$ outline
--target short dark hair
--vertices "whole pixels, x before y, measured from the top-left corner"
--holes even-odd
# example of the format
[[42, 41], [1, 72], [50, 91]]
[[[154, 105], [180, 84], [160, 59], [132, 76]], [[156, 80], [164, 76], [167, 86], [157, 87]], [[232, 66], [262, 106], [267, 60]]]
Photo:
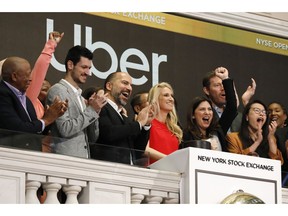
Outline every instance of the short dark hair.
[[106, 93], [107, 90], [106, 85], [109, 81], [110, 82], [115, 79], [118, 74], [123, 73], [121, 72], [117, 71], [119, 72], [114, 72], [109, 74], [105, 80], [104, 85], [104, 89]]
[[213, 71], [210, 71], [207, 73], [206, 74], [203, 78], [202, 81], [202, 86], [208, 88], [209, 88], [210, 84], [210, 79], [216, 76], [214, 69]]
[[132, 98], [130, 102], [132, 108], [135, 114], [139, 114], [134, 110], [134, 106], [139, 105], [141, 105], [142, 101], [141, 100], [141, 95], [144, 94], [148, 94], [148, 91], [140, 91], [136, 93], [135, 93]]
[[[243, 144], [243, 148], [249, 148], [253, 143], [249, 135], [249, 131], [248, 127], [249, 123], [246, 118], [246, 115], [248, 115], [252, 105], [256, 103], [258, 103], [262, 105], [267, 113], [267, 106], [261, 101], [256, 99], [256, 100], [251, 101], [245, 106], [243, 111], [242, 118], [241, 127], [239, 133], [240, 140], [241, 140]], [[267, 116], [266, 121], [262, 127], [262, 131], [263, 139], [256, 151], [260, 156], [260, 157], [264, 157], [269, 158], [268, 154], [269, 148], [267, 139], [269, 122], [268, 118]]]
[[96, 93], [97, 94], [99, 90], [101, 90], [104, 88], [100, 87], [89, 87], [83, 91], [82, 96], [87, 100], [91, 97], [93, 93]]
[[79, 62], [81, 57], [84, 57], [90, 59], [88, 60], [92, 60], [93, 58], [93, 54], [90, 50], [85, 47], [79, 45], [73, 46], [75, 47], [70, 48], [66, 56], [65, 61], [65, 68], [67, 72], [67, 63], [68, 61], [72, 61], [75, 66], [78, 62]]
[[[273, 101], [269, 103], [268, 108], [269, 110], [269, 106], [272, 104], [274, 104], [274, 103], [279, 105], [282, 109], [284, 114], [287, 115], [287, 117], [288, 117], [288, 112], [287, 111], [286, 107], [281, 103], [278, 101]], [[288, 125], [288, 118], [285, 120], [284, 123], [285, 126]]]
[[278, 101], [273, 101], [269, 103], [268, 108], [271, 104], [275, 104], [274, 103], [279, 105], [282, 109], [284, 114], [288, 115], [287, 110], [283, 104]]

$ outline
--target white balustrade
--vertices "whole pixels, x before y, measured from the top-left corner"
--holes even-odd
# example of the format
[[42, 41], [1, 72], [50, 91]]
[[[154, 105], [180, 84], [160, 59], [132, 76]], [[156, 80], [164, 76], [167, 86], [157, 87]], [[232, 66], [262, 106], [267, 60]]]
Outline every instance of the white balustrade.
[[[51, 203], [55, 204], [60, 203], [58, 199], [57, 194], [60, 189], [66, 194], [66, 203], [72, 204], [83, 203], [119, 203], [142, 204], [180, 204], [180, 185], [182, 174], [169, 171], [142, 168], [121, 164], [73, 157], [62, 155], [5, 148], [0, 148], [0, 194], [5, 194], [5, 199], [0, 198], [0, 203], [29, 203], [34, 204], [39, 203], [39, 198], [36, 191], [41, 187], [45, 192], [46, 198], [44, 204]], [[288, 203], [288, 189], [284, 188], [282, 190], [283, 203]]]
[[[14, 191], [7, 187], [7, 189], [0, 185], [0, 194], [7, 194], [5, 200], [0, 199], [0, 203], [31, 203], [56, 204], [60, 203], [57, 196], [59, 190], [66, 194], [66, 203], [76, 204], [77, 203], [130, 203], [145, 203], [144, 201], [147, 196], [152, 196], [147, 199], [146, 203], [161, 203], [172, 194], [179, 194], [180, 186], [181, 174], [172, 172], [161, 171], [121, 164], [74, 157], [57, 154], [12, 149], [0, 147], [0, 181], [1, 182], [9, 176], [9, 184], [13, 185]], [[37, 196], [37, 191], [41, 186], [44, 191], [45, 201], [39, 202], [39, 196]], [[1, 173], [6, 173], [2, 176]], [[12, 198], [6, 199], [10, 196]]]

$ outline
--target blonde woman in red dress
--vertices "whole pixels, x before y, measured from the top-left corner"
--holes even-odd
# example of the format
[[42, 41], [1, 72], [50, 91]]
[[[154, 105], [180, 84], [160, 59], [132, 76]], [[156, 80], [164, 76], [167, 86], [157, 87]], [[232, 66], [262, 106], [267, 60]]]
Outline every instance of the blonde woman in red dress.
[[171, 85], [165, 82], [162, 82], [152, 87], [149, 92], [148, 99], [149, 104], [153, 104], [155, 109], [155, 118], [152, 120], [151, 125], [149, 140], [145, 152], [150, 158], [150, 164], [170, 154], [178, 149], [182, 138], [182, 130], [178, 124], [178, 118], [176, 113], [174, 95]]

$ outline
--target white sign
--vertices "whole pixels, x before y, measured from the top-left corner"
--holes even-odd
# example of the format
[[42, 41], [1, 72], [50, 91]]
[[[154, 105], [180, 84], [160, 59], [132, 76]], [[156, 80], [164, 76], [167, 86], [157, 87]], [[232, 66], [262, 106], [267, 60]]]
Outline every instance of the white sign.
[[282, 203], [281, 172], [281, 161], [269, 159], [210, 150], [189, 147], [185, 149], [179, 150], [156, 162], [149, 167], [152, 169], [156, 169], [183, 173], [183, 180], [181, 184], [180, 195], [180, 199], [181, 203], [210, 204], [220, 203], [222, 201], [228, 196], [239, 190], [242, 190], [259, 198], [265, 203], [270, 204]]

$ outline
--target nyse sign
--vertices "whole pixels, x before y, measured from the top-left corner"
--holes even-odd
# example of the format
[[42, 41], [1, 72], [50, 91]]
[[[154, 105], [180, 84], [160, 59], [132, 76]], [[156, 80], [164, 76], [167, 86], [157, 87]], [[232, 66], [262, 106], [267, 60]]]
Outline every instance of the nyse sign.
[[[101, 79], [105, 79], [110, 73], [117, 71], [118, 65], [119, 65], [121, 71], [125, 72], [129, 72], [128, 69], [132, 69], [142, 71], [149, 73], [152, 73], [152, 85], [158, 84], [159, 78], [159, 67], [161, 63], [167, 62], [167, 55], [152, 52], [151, 57], [151, 62], [149, 62], [147, 56], [140, 50], [136, 48], [127, 48], [120, 56], [119, 61], [115, 51], [112, 46], [107, 43], [103, 41], [97, 41], [93, 43], [92, 32], [92, 28], [88, 26], [85, 26], [85, 46], [93, 52], [98, 49], [102, 49], [107, 52], [111, 59], [111, 63], [110, 68], [106, 71], [100, 71], [92, 64], [91, 72], [97, 77]], [[81, 25], [74, 24], [74, 45], [81, 45]], [[51, 65], [56, 69], [60, 71], [65, 72], [65, 65], [60, 63], [53, 54]], [[139, 78], [132, 77], [132, 84], [137, 85], [144, 85], [148, 80], [147, 76], [144, 75]], [[48, 39], [49, 32], [54, 31], [54, 19], [46, 19], [46, 34]], [[141, 63], [129, 62], [128, 59], [131, 56], [135, 56], [139, 59]]]

